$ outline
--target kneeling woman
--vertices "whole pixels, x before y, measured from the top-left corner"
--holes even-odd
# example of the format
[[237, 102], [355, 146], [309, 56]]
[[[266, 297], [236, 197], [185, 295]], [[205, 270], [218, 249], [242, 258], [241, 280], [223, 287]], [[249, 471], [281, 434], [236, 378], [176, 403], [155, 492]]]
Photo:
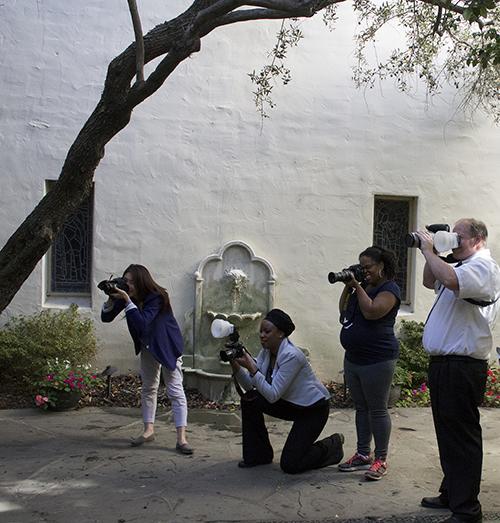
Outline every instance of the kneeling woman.
[[343, 434], [335, 434], [316, 442], [327, 422], [329, 413], [329, 393], [315, 375], [303, 352], [294, 345], [287, 337], [296, 329], [291, 319], [285, 312], [275, 308], [267, 314], [260, 327], [260, 337], [262, 349], [255, 361], [247, 352], [231, 362], [235, 378], [242, 387], [249, 391], [242, 396], [241, 403], [243, 443], [243, 460], [238, 465], [243, 468], [270, 463], [273, 459], [273, 452], [264, 420], [264, 414], [294, 422], [283, 449], [280, 464], [283, 471], [292, 474], [339, 463], [343, 456]]

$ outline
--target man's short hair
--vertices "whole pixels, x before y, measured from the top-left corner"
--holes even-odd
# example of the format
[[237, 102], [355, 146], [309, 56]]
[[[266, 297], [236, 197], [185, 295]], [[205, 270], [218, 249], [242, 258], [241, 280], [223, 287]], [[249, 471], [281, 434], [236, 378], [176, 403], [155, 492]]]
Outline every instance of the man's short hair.
[[488, 232], [485, 223], [479, 220], [472, 218], [467, 218], [459, 221], [465, 221], [469, 225], [470, 234], [472, 238], [486, 242], [488, 236]]

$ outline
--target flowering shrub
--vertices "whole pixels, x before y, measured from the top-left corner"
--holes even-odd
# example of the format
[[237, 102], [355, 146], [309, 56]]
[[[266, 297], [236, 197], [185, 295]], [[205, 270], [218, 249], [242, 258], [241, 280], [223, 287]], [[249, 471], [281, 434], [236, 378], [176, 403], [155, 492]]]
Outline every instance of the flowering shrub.
[[[487, 374], [486, 391], [483, 400], [482, 407], [500, 407], [500, 367], [493, 367], [488, 369]], [[426, 383], [423, 383], [420, 387], [411, 390], [409, 389], [403, 389], [399, 400], [396, 405], [402, 407], [425, 406], [430, 406], [430, 391]]]
[[57, 358], [48, 361], [45, 369], [39, 380], [35, 382], [36, 393], [34, 399], [36, 406], [45, 409], [52, 407], [57, 407], [58, 396], [58, 392], [62, 391], [69, 392], [82, 392], [86, 389], [95, 385], [100, 381], [100, 377], [96, 373], [92, 371], [90, 365], [73, 365], [67, 360], [61, 361]]
[[486, 392], [484, 397], [483, 406], [494, 407], [500, 407], [500, 367], [495, 367], [488, 369], [487, 374]]
[[402, 389], [401, 396], [397, 403], [397, 406], [404, 407], [423, 407], [430, 406], [430, 392], [429, 388], [426, 383], [422, 383], [418, 388], [414, 389]]
[[59, 310], [44, 310], [34, 315], [13, 317], [5, 325], [0, 328], [0, 365], [2, 382], [22, 382], [26, 390], [31, 390], [34, 381], [49, 360], [57, 358], [81, 365], [93, 361], [96, 354], [96, 340], [92, 320], [81, 314], [77, 306], [73, 304], [67, 309]]

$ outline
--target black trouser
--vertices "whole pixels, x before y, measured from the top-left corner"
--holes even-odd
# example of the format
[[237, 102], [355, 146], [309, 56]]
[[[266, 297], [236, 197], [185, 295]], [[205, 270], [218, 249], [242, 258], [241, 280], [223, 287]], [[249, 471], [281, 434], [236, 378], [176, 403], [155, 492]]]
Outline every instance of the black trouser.
[[429, 381], [432, 409], [442, 469], [444, 475], [440, 490], [442, 498], [448, 501], [451, 511], [462, 520], [476, 521], [481, 516], [481, 506], [478, 499], [482, 468], [482, 434], [478, 407], [482, 401], [486, 386], [487, 370], [487, 361], [461, 356], [436, 356], [431, 358], [429, 369]]
[[287, 473], [293, 474], [320, 467], [327, 457], [330, 447], [320, 441], [314, 442], [322, 431], [328, 419], [329, 411], [329, 402], [325, 399], [309, 407], [301, 407], [281, 399], [274, 403], [269, 403], [258, 391], [250, 391], [242, 397], [241, 404], [243, 444], [243, 459], [247, 464], [270, 463], [273, 458], [273, 450], [269, 440], [268, 432], [264, 420], [264, 414], [294, 422], [283, 449], [280, 462], [281, 469]]

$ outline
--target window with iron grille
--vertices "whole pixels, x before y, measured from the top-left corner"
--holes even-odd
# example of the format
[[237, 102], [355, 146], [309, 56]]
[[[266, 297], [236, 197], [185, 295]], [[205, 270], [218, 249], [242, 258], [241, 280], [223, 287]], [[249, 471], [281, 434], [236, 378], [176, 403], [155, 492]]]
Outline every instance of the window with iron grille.
[[[56, 238], [50, 250], [49, 257], [48, 286], [47, 293], [51, 295], [80, 295], [89, 296], [91, 288], [92, 238], [93, 192], [66, 221]], [[48, 181], [47, 186], [49, 191], [54, 182]]]
[[407, 304], [410, 302], [410, 277], [411, 267], [409, 255], [411, 254], [405, 244], [405, 236], [411, 229], [416, 199], [409, 197], [379, 196], [375, 196], [374, 206], [373, 237], [373, 244], [392, 251], [396, 257], [396, 276], [395, 280], [401, 289], [402, 297], [402, 303]]

